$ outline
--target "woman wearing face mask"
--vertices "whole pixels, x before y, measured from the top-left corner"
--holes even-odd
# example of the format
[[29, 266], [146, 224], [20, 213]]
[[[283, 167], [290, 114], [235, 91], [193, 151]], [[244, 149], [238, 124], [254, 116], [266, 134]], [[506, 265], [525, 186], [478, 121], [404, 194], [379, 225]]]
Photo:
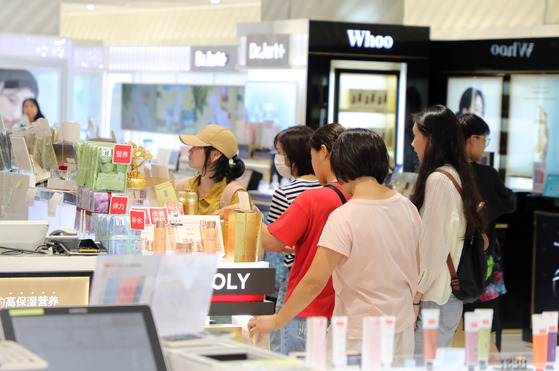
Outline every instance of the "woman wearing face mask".
[[[312, 166], [319, 183], [326, 186], [305, 191], [295, 198], [286, 211], [273, 223], [268, 226], [262, 225], [262, 245], [268, 252], [296, 252], [295, 258], [291, 271], [287, 287], [286, 302], [295, 288], [308, 270], [316, 253], [318, 241], [330, 213], [349, 198], [343, 194], [330, 165], [330, 154], [334, 143], [338, 137], [345, 129], [337, 123], [322, 126], [314, 133], [310, 142]], [[334, 293], [331, 277], [324, 288], [309, 305], [281, 329], [282, 340], [281, 344], [282, 354], [288, 354], [294, 351], [305, 351], [306, 337], [306, 318], [316, 316], [331, 318], [334, 305]]]
[[[274, 160], [275, 166], [281, 176], [287, 179], [294, 178], [291, 182], [279, 187], [274, 193], [267, 220], [268, 224], [275, 222], [287, 209], [295, 198], [304, 191], [313, 188], [321, 187], [316, 177], [315, 177], [310, 154], [310, 141], [314, 132], [310, 127], [302, 125], [288, 128], [280, 132], [274, 139], [274, 146], [277, 153]], [[276, 305], [276, 312], [280, 310], [284, 303], [290, 271], [288, 270], [280, 285]], [[281, 338], [280, 331], [276, 331], [271, 334], [271, 351], [281, 352]], [[295, 258], [293, 254], [286, 254], [283, 262], [286, 267], [290, 269]]]

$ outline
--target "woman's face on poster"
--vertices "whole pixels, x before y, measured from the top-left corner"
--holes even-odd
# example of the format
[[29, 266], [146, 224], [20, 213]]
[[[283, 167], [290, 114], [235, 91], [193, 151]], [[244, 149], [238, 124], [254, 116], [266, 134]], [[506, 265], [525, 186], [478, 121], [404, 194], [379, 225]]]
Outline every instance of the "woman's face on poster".
[[[9, 88], [0, 90], [0, 111], [4, 119], [7, 128], [11, 127], [22, 115], [22, 104], [25, 99], [31, 98], [35, 98], [34, 93], [28, 88]], [[3, 83], [0, 83], [0, 87], [3, 87]]]
[[476, 94], [472, 105], [470, 108], [470, 112], [482, 118], [483, 118], [484, 107], [483, 106], [483, 100], [481, 96], [477, 94]]

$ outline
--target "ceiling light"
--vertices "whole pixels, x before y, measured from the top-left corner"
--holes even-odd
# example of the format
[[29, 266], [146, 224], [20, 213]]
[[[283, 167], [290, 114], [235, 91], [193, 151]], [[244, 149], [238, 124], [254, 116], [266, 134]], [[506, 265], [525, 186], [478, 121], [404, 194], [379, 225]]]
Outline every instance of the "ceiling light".
[[91, 10], [90, 11], [94, 10], [95, 7], [94, 4], [88, 4], [87, 6], [87, 10]]
[[220, 0], [210, 0], [211, 4], [216, 4], [220, 3]]

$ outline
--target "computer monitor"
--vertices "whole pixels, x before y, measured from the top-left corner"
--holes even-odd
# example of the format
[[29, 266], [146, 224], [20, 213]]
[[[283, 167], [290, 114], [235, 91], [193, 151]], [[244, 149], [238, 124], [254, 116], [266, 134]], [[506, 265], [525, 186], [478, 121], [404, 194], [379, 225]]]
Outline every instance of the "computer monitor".
[[163, 356], [150, 308], [141, 306], [75, 307], [6, 309], [0, 310], [0, 316], [4, 339], [18, 342], [47, 361], [50, 369], [59, 371], [84, 369], [109, 371], [114, 370], [166, 370]]
[[10, 251], [34, 252], [36, 251], [45, 244], [45, 238], [48, 231], [49, 225], [48, 221], [28, 220], [0, 220], [0, 254]]

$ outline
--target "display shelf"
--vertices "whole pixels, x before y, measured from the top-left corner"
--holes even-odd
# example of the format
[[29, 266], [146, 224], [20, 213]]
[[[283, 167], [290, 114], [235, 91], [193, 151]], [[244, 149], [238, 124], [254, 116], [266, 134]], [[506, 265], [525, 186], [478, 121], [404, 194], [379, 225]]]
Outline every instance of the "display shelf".
[[[209, 315], [250, 315], [273, 314], [274, 310], [274, 302], [264, 301], [265, 294], [273, 293], [275, 286], [275, 268], [270, 268], [268, 262], [242, 263], [222, 262], [218, 263], [218, 269], [214, 278], [214, 289], [212, 302]], [[97, 256], [76, 256], [43, 255], [39, 256], [0, 256], [0, 271], [5, 275], [27, 273], [32, 276], [42, 273], [89, 272], [93, 273], [97, 263]]]

